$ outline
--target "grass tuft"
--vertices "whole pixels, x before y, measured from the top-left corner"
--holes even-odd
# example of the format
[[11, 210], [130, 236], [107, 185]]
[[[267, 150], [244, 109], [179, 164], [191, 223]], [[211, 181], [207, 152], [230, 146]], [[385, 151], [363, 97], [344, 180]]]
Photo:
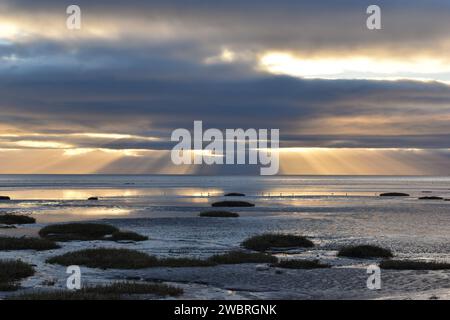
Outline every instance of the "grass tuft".
[[1, 215], [0, 216], [0, 224], [12, 225], [15, 224], [33, 224], [36, 222], [35, 218], [29, 216], [23, 215], [7, 214], [3, 214]]
[[215, 255], [209, 258], [208, 260], [217, 264], [230, 264], [251, 263], [275, 263], [279, 260], [277, 258], [271, 255], [263, 253], [252, 253], [241, 251], [232, 251], [227, 253], [219, 255]]
[[206, 212], [202, 212], [198, 215], [201, 217], [239, 217], [239, 214], [231, 212], [225, 211], [204, 211]]
[[254, 236], [245, 240], [242, 244], [243, 247], [251, 250], [260, 251], [265, 251], [272, 248], [285, 248], [304, 247], [308, 248], [314, 246], [313, 242], [306, 238], [302, 236], [283, 234], [272, 234], [268, 233], [270, 234], [265, 234]]
[[105, 236], [110, 235], [114, 233], [119, 231], [116, 227], [109, 225], [105, 224], [91, 223], [69, 223], [65, 224], [60, 224], [50, 225], [43, 228], [38, 232], [41, 237], [57, 241], [66, 241], [79, 240], [83, 241], [96, 240], [104, 240]]
[[29, 264], [18, 260], [0, 260], [0, 291], [13, 291], [18, 289], [19, 287], [15, 282], [28, 277], [34, 275], [35, 271], [33, 267]]
[[138, 269], [156, 267], [202, 267], [213, 266], [216, 264], [207, 260], [194, 259], [190, 258], [167, 258], [159, 259], [155, 257], [139, 251], [126, 249], [102, 248], [95, 249], [88, 249], [68, 253], [48, 259], [47, 262], [53, 264], [58, 264], [66, 266], [73, 265], [81, 265], [89, 267], [107, 269], [111, 268], [116, 269]]
[[372, 245], [358, 245], [356, 246], [350, 246], [342, 248], [338, 251], [338, 256], [342, 257], [359, 258], [389, 258], [393, 257], [392, 252], [388, 249], [387, 249]]
[[332, 267], [328, 264], [322, 263], [318, 260], [281, 260], [281, 261], [271, 266], [275, 267], [291, 269], [310, 269], [324, 268], [328, 268]]
[[386, 269], [401, 270], [446, 270], [450, 269], [450, 263], [434, 262], [421, 261], [403, 260], [385, 260], [380, 263], [380, 268]]
[[75, 265], [81, 265], [93, 268], [97, 268], [106, 269], [110, 268], [119, 269], [140, 269], [150, 267], [156, 262], [156, 258], [148, 255], [145, 253], [134, 250], [124, 249], [100, 248], [88, 249], [66, 253], [62, 255], [53, 257], [48, 259], [46, 263], [54, 264], [58, 264], [66, 266]]
[[169, 296], [175, 297], [183, 294], [183, 289], [164, 284], [152, 283], [122, 282], [117, 282], [111, 284], [105, 285], [89, 286], [76, 291], [63, 290], [51, 291], [41, 291], [23, 294], [9, 297], [10, 300], [116, 300], [120, 299], [125, 295], [146, 295], [150, 294], [164, 297]]
[[183, 290], [180, 288], [164, 284], [154, 283], [123, 282], [122, 282], [117, 282], [107, 285], [102, 285], [90, 287], [85, 288], [84, 290], [89, 293], [110, 294], [156, 294], [160, 296], [178, 296], [183, 294]]
[[95, 249], [89, 249], [72, 252], [57, 256], [48, 259], [46, 263], [65, 265], [63, 266], [76, 265], [80, 265], [95, 268], [110, 269], [108, 268], [119, 269], [137, 269], [157, 267], [179, 268], [180, 267], [208, 267], [215, 266], [219, 264], [260, 263], [275, 263], [278, 261], [276, 257], [266, 254], [260, 253], [250, 253], [239, 251], [233, 251], [225, 254], [213, 256], [206, 260], [193, 258], [157, 258], [138, 251], [126, 249], [104, 248], [99, 248]]
[[60, 248], [56, 243], [50, 240], [37, 238], [23, 237], [19, 238], [13, 237], [4, 237], [0, 236], [0, 251], [9, 250], [35, 250], [39, 251], [55, 249]]
[[259, 263], [277, 263], [278, 259], [272, 255], [261, 253], [238, 251], [232, 251], [224, 254], [212, 256], [206, 260], [193, 258], [158, 258], [136, 250], [108, 248], [97, 248], [95, 249], [89, 249], [66, 253], [62, 255], [56, 256], [48, 259], [46, 263], [65, 265], [63, 266], [76, 265], [80, 265], [95, 268], [110, 269], [108, 268], [119, 269], [135, 269], [159, 267], [177, 268], [182, 267], [210, 267], [222, 264]]

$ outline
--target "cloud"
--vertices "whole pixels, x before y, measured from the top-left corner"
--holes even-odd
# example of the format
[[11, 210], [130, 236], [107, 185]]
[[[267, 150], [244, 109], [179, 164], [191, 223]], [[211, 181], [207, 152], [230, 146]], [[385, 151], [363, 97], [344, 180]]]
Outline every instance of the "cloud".
[[[389, 149], [390, 158], [403, 149], [419, 149], [439, 155], [449, 147], [450, 123], [450, 87], [443, 82], [450, 81], [450, 63], [448, 54], [450, 47], [450, 3], [442, 0], [401, 2], [381, 1], [383, 30], [372, 33], [365, 26], [367, 1], [268, 1], [260, 0], [216, 2], [212, 5], [204, 1], [77, 1], [82, 8], [83, 28], [79, 33], [65, 29], [67, 1], [45, 1], [5, 0], [0, 8], [0, 149], [41, 150], [56, 156], [96, 156], [110, 160], [108, 168], [121, 171], [117, 167], [131, 168], [133, 163], [146, 170], [140, 159], [130, 159], [138, 149], [159, 159], [150, 163], [161, 170], [164, 157], [156, 157], [154, 152], [166, 152], [171, 148], [170, 135], [175, 128], [192, 128], [193, 120], [203, 120], [205, 127], [223, 128], [280, 128], [281, 146], [290, 148]], [[287, 59], [270, 60], [271, 54], [284, 55]], [[107, 151], [128, 150], [128, 155]], [[436, 156], [437, 162], [449, 157]], [[407, 159], [419, 159], [424, 153]]]
[[[402, 147], [407, 135], [409, 147], [424, 147], [421, 135], [436, 138], [431, 145], [438, 147], [448, 147], [450, 99], [450, 87], [434, 83], [396, 82], [378, 82], [351, 80], [306, 80], [283, 77], [271, 77], [263, 76], [231, 79], [214, 78], [213, 72], [195, 72], [190, 63], [185, 66], [179, 63], [187, 71], [184, 75], [181, 69], [175, 70], [173, 77], [170, 65], [167, 71], [146, 76], [145, 67], [119, 79], [113, 77], [126, 68], [75, 73], [63, 70], [40, 72], [18, 76], [0, 76], [1, 111], [2, 123], [14, 128], [24, 136], [29, 132], [70, 134], [88, 132], [138, 135], [167, 141], [172, 130], [180, 127], [191, 128], [193, 120], [203, 120], [206, 127], [225, 128], [280, 128], [282, 137], [295, 134], [300, 142], [303, 136], [319, 135], [328, 136], [330, 144], [334, 141], [363, 141], [359, 136], [374, 137], [380, 147]], [[65, 136], [66, 141], [74, 140], [73, 136]], [[150, 141], [139, 141], [145, 144], [155, 144]], [[126, 139], [118, 139], [126, 142], [124, 146], [131, 143]]]
[[[205, 46], [230, 45], [237, 47], [260, 49], [264, 48], [289, 49], [299, 49], [303, 52], [352, 51], [356, 49], [378, 52], [388, 51], [392, 53], [397, 50], [397, 56], [404, 56], [405, 50], [409, 52], [436, 52], [448, 45], [448, 35], [450, 4], [444, 0], [396, 2], [385, 0], [376, 2], [382, 9], [383, 32], [369, 32], [366, 28], [366, 8], [373, 2], [366, 0], [324, 1], [316, 2], [292, 0], [253, 0], [245, 1], [233, 0], [217, 2], [212, 5], [201, 0], [179, 1], [156, 0], [150, 1], [94, 1], [81, 0], [76, 3], [82, 8], [84, 25], [84, 30], [81, 37], [102, 39], [102, 35], [114, 35], [116, 39], [126, 38], [128, 44], [133, 44], [136, 39], [146, 42], [171, 41], [195, 41]], [[7, 0], [0, 12], [10, 17], [20, 17], [29, 34], [51, 38], [74, 40], [64, 29], [65, 23], [65, 8], [72, 2], [55, 0], [51, 1]], [[48, 28], [38, 28], [45, 24]], [[90, 30], [105, 31], [95, 33]]]

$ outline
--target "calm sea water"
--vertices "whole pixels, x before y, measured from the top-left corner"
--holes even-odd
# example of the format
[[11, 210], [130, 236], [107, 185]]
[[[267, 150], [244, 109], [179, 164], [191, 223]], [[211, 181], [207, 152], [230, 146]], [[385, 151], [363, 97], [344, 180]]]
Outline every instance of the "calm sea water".
[[[426, 191], [432, 191], [445, 196], [450, 193], [450, 177], [380, 176], [193, 176], [123, 175], [0, 175], [0, 192], [15, 196], [19, 199], [62, 200], [83, 200], [86, 193], [90, 195], [96, 192], [101, 192], [103, 196], [119, 196], [123, 197], [132, 196], [199, 196], [198, 192], [218, 196], [224, 192], [241, 191], [250, 196], [294, 196], [317, 195], [321, 196], [340, 195], [365, 195], [370, 196], [380, 192], [398, 190], [416, 194]], [[114, 190], [114, 194], [100, 191], [105, 189]]]
[[[150, 240], [138, 243], [90, 242], [69, 242], [59, 249], [39, 252], [21, 251], [1, 252], [1, 258], [20, 258], [37, 266], [39, 273], [22, 284], [27, 288], [36, 288], [46, 279], [58, 279], [57, 287], [65, 287], [65, 268], [44, 263], [50, 256], [80, 249], [107, 246], [131, 248], [162, 257], [205, 257], [239, 248], [241, 242], [249, 236], [266, 232], [290, 233], [307, 236], [316, 244], [314, 248], [274, 252], [282, 258], [319, 259], [338, 267], [324, 270], [294, 270], [277, 275], [271, 271], [255, 273], [254, 266], [239, 265], [204, 269], [197, 273], [193, 270], [152, 270], [136, 271], [83, 269], [83, 280], [89, 282], [106, 281], [134, 276], [185, 283], [186, 295], [196, 298], [215, 297], [225, 298], [248, 297], [297, 298], [314, 297], [337, 298], [386, 297], [404, 294], [408, 297], [425, 291], [426, 297], [436, 294], [433, 290], [449, 293], [450, 277], [447, 271], [417, 272], [383, 272], [383, 290], [376, 293], [366, 289], [366, 267], [375, 261], [340, 258], [335, 255], [340, 246], [351, 244], [374, 244], [389, 248], [401, 259], [437, 260], [450, 262], [450, 201], [438, 200], [419, 200], [418, 197], [431, 195], [450, 198], [450, 177], [372, 177], [350, 176], [343, 177], [321, 176], [251, 177], [247, 176], [219, 177], [183, 176], [28, 176], [0, 175], [0, 195], [10, 196], [13, 200], [0, 202], [0, 212], [30, 214], [37, 219], [37, 224], [15, 229], [0, 229], [0, 233], [30, 232], [36, 234], [40, 227], [49, 223], [86, 220], [103, 221], [126, 230], [131, 230], [148, 236]], [[256, 204], [255, 208], [237, 208], [229, 209], [240, 214], [240, 218], [200, 218], [199, 212], [211, 209], [211, 203], [222, 199], [225, 192], [242, 192], [247, 195], [244, 199]], [[378, 197], [381, 192], [408, 192], [410, 197], [392, 198]], [[89, 196], [100, 196], [100, 201], [86, 201]], [[234, 292], [231, 288], [241, 288]]]
[[[107, 219], [110, 223], [147, 234], [156, 241], [146, 250], [152, 253], [165, 255], [180, 254], [203, 256], [239, 246], [240, 242], [250, 235], [265, 232], [287, 232], [305, 235], [314, 239], [320, 246], [309, 254], [334, 255], [333, 251], [341, 245], [349, 243], [377, 243], [392, 248], [401, 256], [450, 260], [450, 201], [418, 201], [419, 196], [432, 195], [450, 198], [450, 177], [437, 177], [301, 176], [265, 177], [253, 176], [168, 176], [26, 175], [0, 175], [0, 195], [9, 195], [14, 200], [0, 202], [0, 212], [11, 212], [31, 214], [37, 218], [38, 225], [54, 222]], [[212, 202], [223, 199], [222, 195], [227, 192], [242, 192], [247, 195], [245, 199], [256, 204], [255, 208], [235, 208], [241, 217], [237, 219], [212, 219], [198, 218], [198, 213], [209, 208]], [[391, 191], [410, 193], [410, 198], [380, 198], [378, 193]], [[101, 201], [86, 201], [89, 196], [99, 196]]]

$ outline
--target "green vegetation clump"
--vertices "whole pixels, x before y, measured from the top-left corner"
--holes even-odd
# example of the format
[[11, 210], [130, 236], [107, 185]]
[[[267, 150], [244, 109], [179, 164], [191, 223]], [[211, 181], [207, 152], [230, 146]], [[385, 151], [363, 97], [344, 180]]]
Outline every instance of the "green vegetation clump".
[[1, 216], [0, 214], [0, 224], [12, 225], [15, 224], [33, 224], [36, 222], [35, 218], [25, 215], [6, 214], [2, 214]]
[[232, 251], [227, 253], [219, 255], [215, 255], [209, 258], [208, 260], [217, 264], [230, 264], [251, 263], [275, 263], [279, 260], [277, 258], [271, 255], [263, 253], [259, 253], [239, 251]]
[[0, 251], [11, 250], [35, 250], [39, 251], [56, 249], [60, 247], [54, 242], [50, 240], [37, 238], [25, 237], [15, 238], [17, 237], [4, 237], [0, 236]]
[[239, 214], [231, 212], [225, 211], [204, 211], [206, 212], [202, 212], [198, 215], [201, 217], [239, 217]]
[[251, 203], [243, 201], [222, 201], [218, 202], [212, 203], [212, 207], [254, 207], [255, 205]]
[[350, 246], [342, 248], [338, 251], [338, 256], [342, 257], [359, 258], [389, 258], [393, 257], [391, 250], [372, 245], [358, 245], [356, 246]]
[[41, 237], [57, 241], [65, 241], [80, 240], [84, 241], [93, 240], [103, 240], [107, 236], [119, 231], [116, 227], [109, 225], [105, 224], [91, 223], [68, 223], [64, 224], [60, 224], [50, 225], [43, 228], [38, 232]]
[[111, 284], [105, 285], [89, 286], [76, 291], [65, 290], [47, 291], [41, 291], [23, 294], [9, 297], [10, 300], [117, 300], [127, 295], [146, 295], [150, 294], [164, 297], [169, 296], [175, 297], [183, 294], [183, 289], [164, 284], [150, 283], [126, 282], [117, 282]]
[[446, 270], [450, 269], [450, 263], [434, 262], [419, 261], [405, 260], [385, 260], [380, 263], [380, 268], [386, 269], [401, 270]]
[[113, 233], [111, 238], [110, 239], [114, 241], [144, 241], [148, 240], [148, 237], [138, 234], [134, 232], [126, 231], [118, 231]]
[[111, 269], [137, 269], [159, 267], [177, 268], [182, 267], [208, 267], [215, 266], [219, 264], [260, 263], [275, 263], [278, 261], [276, 257], [266, 254], [260, 253], [250, 253], [239, 251], [233, 251], [225, 254], [213, 256], [206, 260], [193, 258], [158, 258], [136, 250], [109, 248], [98, 248], [94, 249], [89, 249], [66, 253], [62, 255], [56, 256], [48, 259], [46, 263], [65, 265], [63, 266], [76, 265], [80, 265], [94, 268]]
[[31, 276], [34, 275], [35, 271], [33, 267], [29, 264], [18, 260], [0, 260], [0, 291], [13, 291], [18, 289], [20, 287], [15, 283], [18, 281]]
[[106, 269], [110, 268], [117, 269], [139, 269], [151, 267], [156, 263], [157, 259], [154, 257], [150, 256], [145, 253], [134, 250], [124, 249], [100, 248], [88, 249], [66, 253], [62, 255], [53, 257], [48, 259], [46, 263], [65, 265], [63, 266], [80, 265], [95, 268], [99, 268]]
[[46, 226], [39, 231], [39, 235], [44, 238], [62, 242], [79, 240], [78, 241], [104, 240], [121, 241], [121, 240], [140, 241], [148, 240], [148, 237], [140, 235], [136, 233], [127, 231], [121, 231], [117, 228], [108, 224], [92, 223], [68, 223], [64, 224], [58, 224]]
[[48, 259], [47, 262], [53, 264], [58, 264], [66, 266], [73, 265], [81, 265], [89, 267], [106, 269], [110, 268], [117, 269], [138, 269], [156, 267], [198, 267], [215, 266], [213, 262], [206, 260], [187, 258], [167, 258], [159, 259], [155, 257], [139, 251], [126, 249], [104, 248], [98, 248], [96, 249], [88, 249], [68, 253]]
[[322, 263], [318, 260], [281, 260], [281, 261], [271, 266], [275, 267], [291, 269], [310, 269], [324, 268], [328, 268], [332, 267], [328, 264]]
[[265, 251], [272, 248], [299, 248], [297, 247], [306, 248], [313, 247], [314, 243], [305, 237], [301, 236], [285, 234], [272, 234], [264, 234], [251, 237], [242, 242], [242, 246], [247, 249], [258, 251]]

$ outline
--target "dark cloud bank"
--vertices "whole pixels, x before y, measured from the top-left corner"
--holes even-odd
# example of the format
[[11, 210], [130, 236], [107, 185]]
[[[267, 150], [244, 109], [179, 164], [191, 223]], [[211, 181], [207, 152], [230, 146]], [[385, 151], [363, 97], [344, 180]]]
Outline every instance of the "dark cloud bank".
[[[380, 2], [386, 9], [386, 27], [389, 31], [370, 37], [364, 29], [364, 9], [370, 3], [366, 1], [325, 1], [313, 4], [299, 1], [228, 1], [224, 2], [186, 1], [78, 1], [89, 19], [95, 16], [132, 18], [154, 21], [175, 21], [179, 29], [187, 28], [181, 36], [158, 42], [140, 41], [139, 37], [105, 42], [97, 39], [59, 40], [43, 37], [24, 42], [0, 44], [0, 57], [15, 56], [16, 60], [0, 60], [0, 117], [2, 125], [26, 132], [39, 132], [46, 141], [45, 134], [59, 134], [85, 132], [106, 132], [160, 137], [161, 141], [141, 141], [137, 139], [121, 139], [112, 142], [78, 138], [57, 138], [84, 148], [96, 147], [142, 149], [168, 149], [172, 145], [167, 141], [172, 130], [180, 127], [191, 128], [193, 120], [203, 120], [205, 127], [228, 128], [280, 128], [283, 147], [387, 148], [407, 148], [440, 149], [450, 148], [450, 86], [435, 82], [344, 80], [311, 80], [272, 75], [255, 70], [252, 59], [230, 63], [204, 64], [206, 58], [219, 54], [222, 47], [248, 51], [250, 57], [258, 51], [267, 49], [327, 52], [362, 48], [393, 52], [434, 51], [445, 42], [450, 25], [450, 5], [448, 1], [416, 1]], [[22, 14], [43, 13], [58, 14], [65, 1], [19, 1], [5, 1], [0, 13]], [[359, 123], [360, 118], [386, 119], [386, 121]], [[343, 125], [330, 125], [337, 119], [351, 119]]]

